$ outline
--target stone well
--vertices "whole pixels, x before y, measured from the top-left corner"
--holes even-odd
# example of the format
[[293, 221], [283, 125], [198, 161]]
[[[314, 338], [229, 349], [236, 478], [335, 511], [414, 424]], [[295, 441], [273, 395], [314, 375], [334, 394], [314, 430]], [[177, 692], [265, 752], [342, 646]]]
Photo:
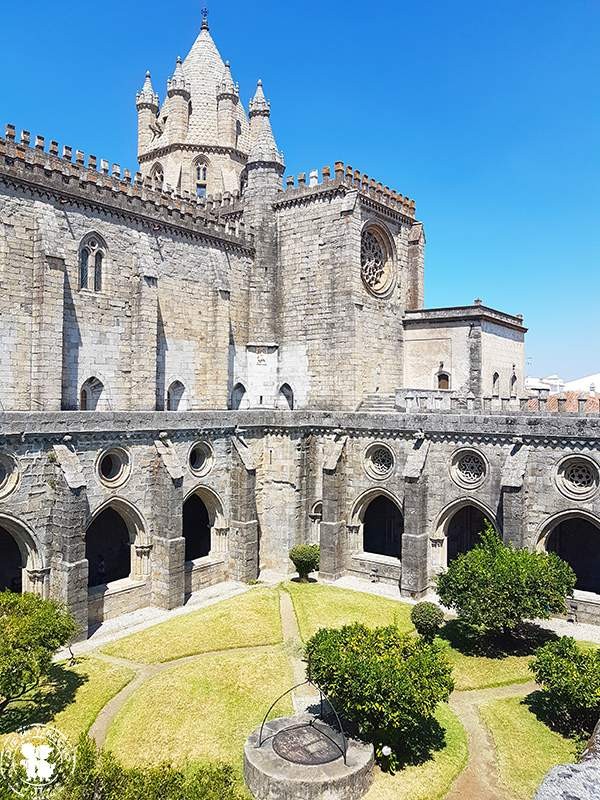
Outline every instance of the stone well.
[[373, 746], [353, 739], [346, 739], [346, 756], [345, 761], [339, 743], [341, 739], [339, 732], [307, 712], [293, 717], [279, 718], [265, 723], [261, 741], [259, 728], [250, 735], [246, 742], [244, 750], [244, 772], [246, 784], [256, 800], [357, 800], [365, 794], [371, 785], [374, 760]]

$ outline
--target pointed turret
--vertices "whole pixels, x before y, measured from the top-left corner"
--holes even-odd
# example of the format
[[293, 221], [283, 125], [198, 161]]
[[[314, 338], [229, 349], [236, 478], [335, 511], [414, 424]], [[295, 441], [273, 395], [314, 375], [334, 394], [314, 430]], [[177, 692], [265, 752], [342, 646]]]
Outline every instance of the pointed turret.
[[219, 143], [227, 147], [237, 148], [240, 130], [238, 130], [238, 117], [239, 89], [233, 80], [229, 61], [226, 61], [222, 77], [217, 92], [217, 119]]
[[147, 71], [142, 89], [136, 94], [136, 106], [138, 114], [138, 155], [146, 149], [150, 144], [153, 138], [153, 133], [150, 126], [155, 122], [156, 116], [159, 110], [159, 99], [158, 95], [154, 90], [151, 79], [151, 73]]
[[177, 56], [175, 71], [172, 77], [167, 82], [168, 97], [171, 97], [177, 94], [182, 95], [188, 102], [190, 98], [190, 85], [185, 76], [181, 57]]
[[262, 81], [258, 80], [256, 92], [249, 105], [250, 129], [250, 139], [251, 143], [248, 163], [261, 162], [277, 164], [282, 172], [284, 164], [283, 156], [278, 150], [273, 134], [270, 121], [270, 103], [265, 97]]

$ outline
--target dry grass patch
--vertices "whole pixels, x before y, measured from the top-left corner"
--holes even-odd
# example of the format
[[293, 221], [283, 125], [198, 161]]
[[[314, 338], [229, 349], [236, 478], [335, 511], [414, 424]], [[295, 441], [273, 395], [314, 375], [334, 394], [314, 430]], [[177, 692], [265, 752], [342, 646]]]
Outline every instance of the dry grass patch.
[[[241, 768], [243, 746], [247, 737], [260, 722], [272, 702], [293, 684], [291, 664], [281, 648], [274, 648], [269, 652], [245, 652], [209, 654], [194, 661], [167, 669], [146, 681], [121, 709], [109, 730], [106, 744], [126, 766], [167, 761], [176, 764], [195, 761], [220, 760], [231, 762]], [[275, 716], [280, 716], [292, 710], [289, 698], [275, 709]]]
[[149, 664], [166, 662], [191, 655], [229, 649], [282, 643], [282, 634], [278, 593], [276, 589], [257, 587], [237, 596], [189, 614], [175, 617], [167, 621], [103, 647], [102, 652], [136, 662]]
[[414, 630], [410, 617], [411, 605], [401, 602], [352, 590], [333, 587], [317, 583], [303, 583], [287, 582], [283, 587], [291, 595], [295, 610], [302, 639], [306, 641], [320, 628], [338, 627], [357, 622], [373, 627], [395, 624], [403, 631]]

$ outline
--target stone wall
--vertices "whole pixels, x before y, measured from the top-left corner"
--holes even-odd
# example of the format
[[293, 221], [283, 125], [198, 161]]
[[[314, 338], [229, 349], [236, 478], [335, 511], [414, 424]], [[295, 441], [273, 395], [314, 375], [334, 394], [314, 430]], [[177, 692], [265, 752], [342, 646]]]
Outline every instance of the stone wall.
[[[509, 542], [532, 549], [544, 546], [546, 534], [562, 519], [577, 517], [600, 525], [600, 498], [597, 490], [582, 500], [567, 495], [558, 478], [560, 464], [571, 454], [600, 465], [599, 417], [570, 414], [358, 414], [261, 411], [145, 413], [6, 413], [1, 416], [0, 454], [14, 459], [17, 471], [0, 492], [0, 524], [20, 542], [27, 554], [26, 577], [32, 588], [67, 600], [84, 626], [89, 615], [93, 622], [149, 603], [165, 607], [180, 605], [188, 594], [211, 582], [232, 578], [248, 580], [257, 576], [260, 567], [289, 573], [288, 550], [294, 543], [313, 540], [320, 528], [323, 576], [335, 577], [348, 572], [394, 583], [403, 594], [419, 598], [431, 587], [435, 574], [444, 567], [447, 527], [454, 513], [467, 504], [481, 510]], [[91, 599], [88, 608], [85, 530], [107, 506], [116, 510], [126, 522], [133, 547], [130, 579]], [[362, 523], [370, 501], [384, 495], [401, 510], [404, 522], [401, 559], [364, 552]], [[181, 512], [186, 498], [196, 492], [208, 510], [212, 532], [211, 556], [184, 565]], [[101, 454], [117, 446], [130, 454], [126, 478], [108, 485], [97, 473]], [[456, 471], [456, 457], [464, 452], [477, 454], [485, 467], [471, 486]], [[583, 619], [598, 619], [598, 598], [575, 596], [571, 612]], [[196, 443], [205, 444], [207, 457], [198, 468], [192, 468], [189, 454]], [[372, 452], [386, 447], [392, 458], [378, 475]], [[314, 520], [313, 509], [322, 502], [322, 522]]]

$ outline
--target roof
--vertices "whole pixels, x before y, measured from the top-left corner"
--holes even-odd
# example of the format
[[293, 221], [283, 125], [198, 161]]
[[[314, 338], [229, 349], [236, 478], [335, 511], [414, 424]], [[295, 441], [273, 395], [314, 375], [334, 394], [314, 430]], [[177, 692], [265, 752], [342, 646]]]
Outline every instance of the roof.
[[[582, 394], [577, 391], [567, 391], [559, 394], [551, 394], [547, 396], [546, 403], [543, 410], [550, 412], [557, 412], [559, 409], [559, 399], [564, 399], [564, 406], [561, 411], [576, 413], [579, 410], [579, 398], [586, 400], [583, 409], [583, 413], [600, 413], [600, 396], [588, 394]], [[533, 411], [540, 411], [539, 397], [531, 397], [528, 401], [528, 410]]]

